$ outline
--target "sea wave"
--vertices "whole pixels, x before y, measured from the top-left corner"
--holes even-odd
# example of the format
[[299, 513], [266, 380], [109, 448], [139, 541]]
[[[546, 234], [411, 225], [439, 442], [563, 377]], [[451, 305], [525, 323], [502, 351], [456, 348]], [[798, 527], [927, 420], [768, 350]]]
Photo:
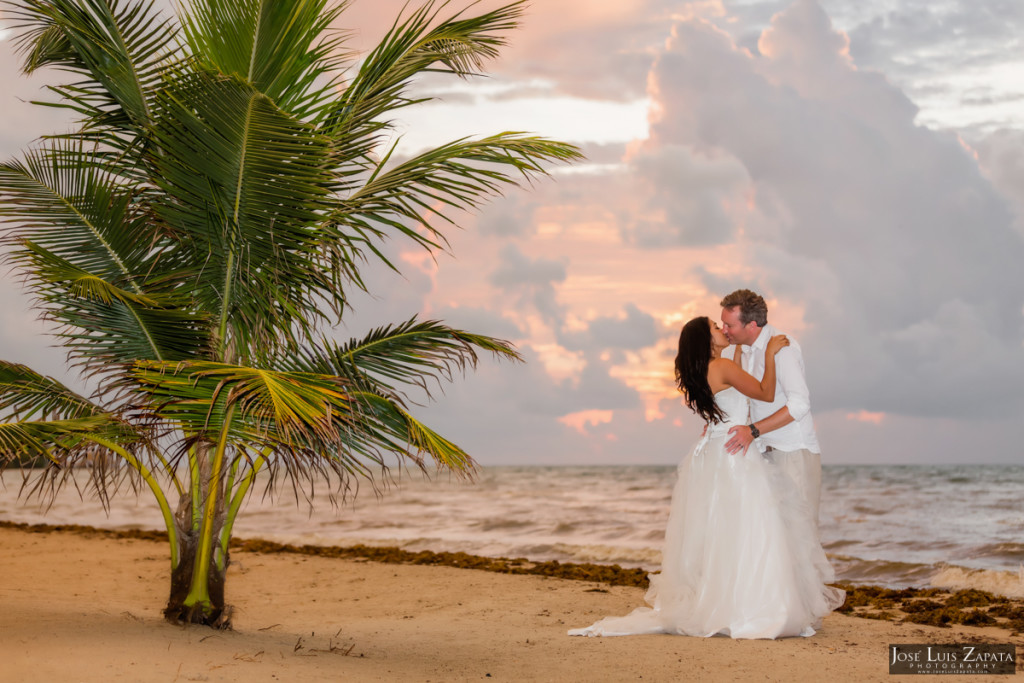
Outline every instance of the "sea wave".
[[866, 559], [855, 556], [834, 554], [827, 555], [835, 570], [837, 580], [866, 584], [877, 584], [893, 588], [928, 585], [937, 568], [933, 565], [883, 559]]
[[566, 561], [575, 562], [585, 562], [603, 564], [617, 564], [627, 567], [641, 567], [652, 570], [660, 566], [662, 555], [660, 550], [647, 547], [635, 548], [611, 545], [589, 545], [555, 544], [551, 547], [552, 552], [563, 555]]
[[869, 560], [853, 556], [828, 554], [829, 559], [836, 571], [836, 580], [857, 584], [879, 585], [890, 588], [921, 587], [925, 586], [957, 590], [966, 589], [975, 589], [1015, 598], [1024, 598], [1024, 564], [1016, 571], [994, 570], [970, 568], [947, 563], [928, 564], [882, 560]]
[[1007, 559], [1024, 564], [1024, 543], [1006, 542], [999, 543], [982, 545], [973, 550], [973, 555], [977, 557], [985, 557]]
[[964, 589], [975, 589], [1015, 598], [1024, 598], [1024, 564], [1016, 572], [975, 569], [971, 569], [955, 566], [946, 566], [939, 570], [930, 580], [932, 586], [959, 590]]

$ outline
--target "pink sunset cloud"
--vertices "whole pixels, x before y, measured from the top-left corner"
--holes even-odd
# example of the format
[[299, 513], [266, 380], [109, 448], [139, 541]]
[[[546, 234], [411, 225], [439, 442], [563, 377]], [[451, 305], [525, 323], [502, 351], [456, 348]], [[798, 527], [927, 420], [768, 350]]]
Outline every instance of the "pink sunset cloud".
[[569, 414], [559, 418], [559, 422], [571, 427], [580, 433], [586, 435], [589, 427], [610, 423], [613, 418], [613, 411], [603, 410], [589, 410]]
[[886, 414], [882, 412], [871, 412], [864, 410], [846, 414], [846, 419], [852, 421], [881, 425], [886, 418]]

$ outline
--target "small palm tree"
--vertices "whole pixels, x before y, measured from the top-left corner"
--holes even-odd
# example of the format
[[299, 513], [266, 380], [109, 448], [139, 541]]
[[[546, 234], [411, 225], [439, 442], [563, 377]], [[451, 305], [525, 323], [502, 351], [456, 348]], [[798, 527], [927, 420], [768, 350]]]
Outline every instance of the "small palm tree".
[[434, 251], [446, 245], [435, 224], [453, 210], [472, 208], [504, 187], [544, 172], [543, 163], [580, 157], [571, 145], [515, 133], [456, 141], [405, 160], [391, 160], [392, 112], [425, 100], [409, 94], [410, 81], [426, 72], [471, 76], [496, 53], [523, 10], [521, 1], [484, 14], [442, 17], [432, 2], [397, 19], [380, 44], [357, 63], [344, 52], [345, 34], [330, 30], [345, 9], [322, 0], [187, 0], [175, 25], [146, 3], [117, 0], [22, 0], [8, 4], [20, 32], [18, 45], [26, 73], [50, 66], [72, 77], [51, 89], [55, 103], [79, 117], [75, 132], [46, 138], [17, 161], [0, 164], [0, 213], [8, 257], [25, 279], [75, 367], [97, 387], [88, 397], [22, 365], [0, 362], [0, 460], [49, 459], [48, 483], [60, 483], [70, 467], [88, 460], [95, 489], [106, 496], [126, 472], [138, 476], [156, 497], [170, 540], [171, 586], [166, 619], [222, 626], [231, 622], [223, 597], [229, 542], [239, 509], [260, 470], [300, 483], [373, 474], [392, 452], [413, 463], [467, 472], [474, 464], [464, 451], [409, 415], [406, 388], [445, 378], [476, 362], [481, 351], [516, 359], [514, 348], [503, 341], [416, 319], [372, 331], [366, 338], [339, 345], [326, 335], [346, 310], [348, 293], [364, 288], [358, 267], [383, 256], [381, 240], [398, 235]]

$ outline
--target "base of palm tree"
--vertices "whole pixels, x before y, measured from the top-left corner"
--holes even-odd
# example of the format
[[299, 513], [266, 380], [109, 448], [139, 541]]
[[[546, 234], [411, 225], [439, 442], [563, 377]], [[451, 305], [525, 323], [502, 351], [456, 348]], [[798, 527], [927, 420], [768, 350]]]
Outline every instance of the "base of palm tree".
[[171, 587], [168, 603], [163, 613], [166, 620], [172, 623], [182, 625], [196, 624], [208, 626], [222, 630], [232, 630], [231, 619], [233, 608], [225, 603], [224, 596], [227, 562], [223, 571], [213, 563], [205, 577], [205, 586], [197, 586], [193, 579], [194, 557], [184, 556], [176, 569], [172, 570]]

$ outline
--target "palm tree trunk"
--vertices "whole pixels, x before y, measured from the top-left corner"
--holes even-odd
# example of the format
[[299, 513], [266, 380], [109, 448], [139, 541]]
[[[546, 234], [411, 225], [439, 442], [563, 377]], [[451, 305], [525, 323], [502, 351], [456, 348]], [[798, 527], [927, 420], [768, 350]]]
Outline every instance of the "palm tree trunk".
[[[182, 495], [175, 520], [178, 530], [178, 563], [172, 567], [169, 601], [164, 611], [165, 618], [174, 623], [193, 623], [228, 629], [231, 625], [230, 618], [231, 610], [224, 601], [224, 588], [228, 563], [228, 534], [222, 534], [226, 519], [223, 468], [223, 442], [214, 449], [213, 444], [199, 443], [190, 453], [193, 470], [199, 474], [192, 479], [192, 489]], [[209, 455], [214, 450], [212, 461]]]
[[[179, 564], [172, 568], [169, 600], [163, 614], [169, 622], [183, 624], [200, 624], [226, 629], [231, 629], [231, 607], [225, 604], [224, 591], [228, 559], [228, 548], [220, 548], [219, 538], [222, 524], [216, 523], [212, 528], [215, 551], [206, 564], [202, 564], [199, 549], [203, 544], [200, 534], [183, 529], [179, 536]], [[223, 516], [218, 516], [217, 522], [223, 522]]]

